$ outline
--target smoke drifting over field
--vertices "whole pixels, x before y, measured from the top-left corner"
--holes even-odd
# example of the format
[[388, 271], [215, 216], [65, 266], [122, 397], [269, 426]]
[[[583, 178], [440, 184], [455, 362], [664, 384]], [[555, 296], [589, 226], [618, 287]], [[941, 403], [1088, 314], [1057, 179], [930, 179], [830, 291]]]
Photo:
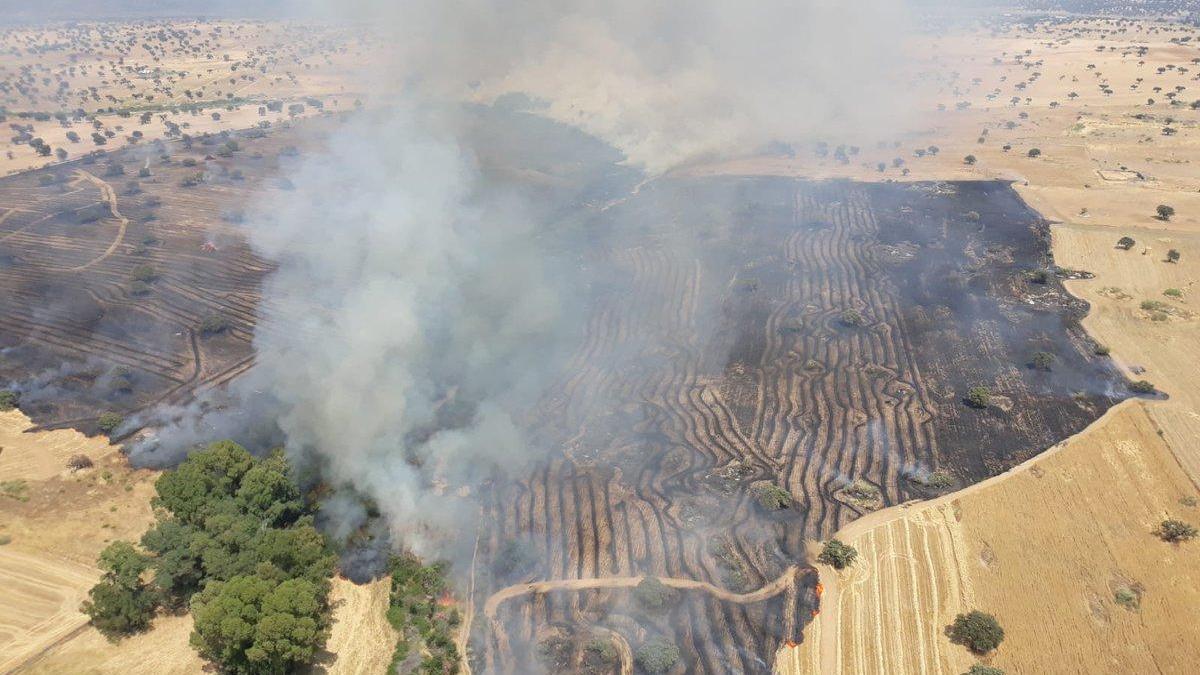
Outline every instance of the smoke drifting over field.
[[[517, 471], [550, 451], [523, 434], [522, 418], [555, 379], [582, 322], [583, 273], [552, 263], [528, 198], [489, 186], [457, 103], [521, 92], [545, 103], [544, 115], [578, 126], [623, 151], [629, 163], [653, 175], [695, 158], [753, 151], [772, 141], [807, 143], [832, 133], [885, 134], [892, 119], [907, 110], [896, 75], [904, 13], [899, 2], [770, 2], [749, 8], [734, 2], [403, 2], [318, 3], [313, 11], [325, 18], [363, 20], [395, 41], [397, 51], [362, 74], [379, 97], [329, 139], [328, 150], [304, 157], [287, 175], [295, 189], [248, 208], [246, 225], [254, 248], [280, 267], [266, 282], [256, 337], [257, 365], [230, 391], [237, 402], [214, 414], [175, 410], [176, 423], [159, 430], [159, 450], [142, 458], [154, 462], [196, 441], [233, 432], [261, 413], [277, 421], [283, 444], [296, 456], [313, 459], [331, 485], [351, 488], [375, 501], [398, 537], [419, 550], [445, 550], [430, 534], [456, 524], [469, 502], [452, 496], [457, 488], [475, 489], [498, 470]], [[331, 506], [356, 522], [364, 514]]]

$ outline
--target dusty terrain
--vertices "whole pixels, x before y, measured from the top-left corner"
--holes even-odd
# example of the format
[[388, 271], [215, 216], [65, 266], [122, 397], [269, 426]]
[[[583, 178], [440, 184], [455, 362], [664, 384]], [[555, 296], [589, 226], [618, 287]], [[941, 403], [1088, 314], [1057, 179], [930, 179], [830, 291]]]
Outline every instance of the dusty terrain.
[[[350, 110], [366, 96], [347, 74], [372, 49], [359, 31], [284, 22], [151, 21], [143, 22], [82, 22], [43, 27], [17, 27], [0, 30], [0, 52], [6, 55], [0, 66], [0, 119], [14, 134], [0, 158], [0, 176], [101, 150], [140, 146], [157, 139], [249, 128], [261, 124], [273, 125], [324, 111]], [[51, 150], [44, 156], [31, 141], [40, 138]]]
[[[1084, 19], [961, 31], [923, 41], [913, 89], [924, 105], [912, 129], [893, 138], [842, 141], [687, 168], [628, 197], [613, 189], [595, 218], [645, 228], [637, 245], [597, 250], [618, 275], [599, 290], [572, 372], [533, 423], [562, 453], [534, 475], [486, 494], [487, 527], [472, 644], [477, 670], [523, 668], [548, 630], [608, 630], [628, 669], [630, 646], [664, 635], [680, 646], [688, 670], [761, 672], [779, 645], [804, 637], [800, 649], [784, 648], [776, 667], [785, 672], [963, 672], [973, 660], [941, 634], [956, 612], [976, 607], [997, 614], [1009, 637], [992, 661], [1012, 673], [1039, 672], [1052, 657], [1060, 670], [1183, 672], [1194, 661], [1196, 551], [1160, 543], [1148, 532], [1167, 514], [1194, 521], [1200, 428], [1193, 262], [1200, 253], [1200, 114], [1190, 106], [1200, 53], [1181, 25]], [[270, 267], [248, 251], [224, 205], [271, 184], [281, 152], [298, 141], [283, 124], [289, 108], [260, 115], [257, 105], [323, 95], [328, 111], [354, 105], [334, 76], [285, 73], [321, 55], [231, 52], [242, 34], [202, 25], [203, 59], [177, 45], [149, 60], [176, 59], [174, 74], [143, 77], [105, 52], [88, 71], [102, 102], [72, 80], [62, 92], [41, 90], [71, 71], [29, 44], [77, 35], [5, 33], [41, 91], [4, 91], [10, 122], [36, 125], [32, 134], [71, 149], [61, 122], [14, 117], [23, 105], [88, 112], [73, 124], [90, 150], [93, 114], [112, 148], [136, 128], [144, 137], [115, 155], [12, 176], [0, 184], [0, 317], [8, 341], [0, 375], [54, 372], [69, 395], [28, 401], [29, 411], [52, 425], [91, 426], [101, 405], [128, 414], [229, 381], [250, 366], [259, 279]], [[2, 497], [0, 573], [22, 592], [0, 611], [0, 667], [59, 672], [87, 664], [98, 672], [137, 671], [155, 654], [154, 671], [195, 672], [185, 617], [160, 617], [154, 631], [113, 646], [85, 627], [75, 607], [95, 576], [94, 555], [112, 536], [135, 539], [148, 521], [149, 472], [129, 470], [106, 443], [59, 431], [14, 454], [23, 418], [5, 417], [0, 468], [29, 483], [18, 497]], [[387, 590], [337, 584], [335, 598], [343, 600], [323, 667], [334, 673], [379, 668], [395, 640], [382, 616]], [[961, 206], [938, 182], [1007, 179], [1034, 211], [1052, 221], [1054, 263], [1097, 275], [1065, 286], [1092, 306], [1082, 334], [1069, 320], [1079, 309], [1053, 277], [1043, 293], [1021, 276], [1045, 264], [1042, 224], [1000, 188]], [[958, 487], [1011, 467], [1087, 424], [1125, 394], [1108, 364], [1155, 383], [1170, 400], [1121, 404], [1058, 450], [960, 493], [917, 506], [873, 509], [930, 494], [907, 477], [946, 468]], [[805, 540], [839, 533], [863, 552], [859, 565], [839, 576], [824, 568], [821, 613], [798, 634], [818, 602], [810, 574], [777, 588], [805, 551]], [[689, 592], [678, 609], [651, 621], [630, 610], [627, 589], [643, 575], [660, 575]], [[273, 123], [266, 138], [236, 134], [187, 148], [177, 139], [146, 153], [170, 120], [189, 133]], [[1020, 326], [1018, 338], [937, 308], [946, 292]], [[247, 98], [237, 111], [171, 113], [164, 103], [206, 86], [203, 97]], [[761, 513], [746, 491], [755, 480], [771, 480], [797, 501], [782, 513]], [[960, 403], [964, 384], [990, 383], [1003, 404], [973, 418]], [[1032, 343], [1055, 346], [1053, 379], [1023, 364]], [[657, 197], [689, 190], [697, 212], [664, 217]], [[949, 255], [967, 281], [961, 296], [941, 275], [930, 254]], [[520, 542], [530, 562], [502, 572], [495, 563], [505, 541]], [[133, 101], [154, 107], [150, 122], [96, 110]], [[96, 454], [96, 468], [69, 474], [64, 463], [78, 445]], [[47, 161], [19, 142], [5, 167], [21, 170]], [[1143, 600], [1136, 612], [1113, 603], [1115, 588], [1137, 586]], [[162, 275], [134, 294], [131, 273], [146, 260]], [[198, 337], [199, 322], [213, 313], [230, 320], [218, 336]], [[875, 499], [848, 497], [846, 487], [858, 477], [875, 487]], [[688, 229], [689, 255], [673, 255], [672, 228]], [[872, 186], [795, 180], [838, 178], [915, 184]], [[273, 74], [242, 80], [238, 62], [260, 64]], [[35, 308], [46, 292], [67, 300], [48, 313]], [[1171, 220], [1155, 219], [1155, 206], [1166, 203], [1178, 210]], [[231, 138], [241, 146], [232, 157], [212, 157]], [[858, 310], [865, 325], [845, 326], [844, 310]], [[1122, 234], [1138, 240], [1130, 252], [1113, 248]], [[1112, 348], [1112, 359], [1097, 358], [1092, 340]], [[1178, 265], [1162, 261], [1170, 247], [1183, 253]], [[519, 165], [510, 175], [546, 176]], [[126, 173], [104, 175], [114, 158]], [[149, 157], [150, 177], [133, 179]], [[203, 169], [199, 185], [180, 184]]]
[[[1195, 622], [1195, 576], [1200, 573], [1200, 558], [1190, 548], [1160, 542], [1152, 532], [1165, 516], [1195, 519], [1197, 490], [1152, 416], [1155, 404], [1129, 401], [1062, 445], [1006, 474], [945, 498], [879, 512], [847, 526], [838, 536], [860, 549], [861, 560], [843, 573], [821, 565], [822, 580], [830, 579], [819, 616], [798, 648], [781, 650], [777, 671], [784, 673], [833, 672], [872, 673], [963, 673], [974, 660], [964, 648], [951, 644], [943, 631], [957, 613], [979, 608], [995, 615], [1007, 632], [1005, 642], [989, 661], [1009, 672], [1187, 672], [1200, 656], [1185, 627]], [[1141, 605], [1133, 610], [1116, 603], [1114, 593], [1124, 587], [1138, 590]]]

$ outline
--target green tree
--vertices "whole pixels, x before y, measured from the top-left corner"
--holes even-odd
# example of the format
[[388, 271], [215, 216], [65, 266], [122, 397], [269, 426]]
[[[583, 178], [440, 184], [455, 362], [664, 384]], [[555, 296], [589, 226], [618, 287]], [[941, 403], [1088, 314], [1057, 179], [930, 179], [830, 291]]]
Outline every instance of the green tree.
[[1054, 355], [1045, 351], [1036, 351], [1031, 358], [1031, 362], [1032, 367], [1039, 370], [1050, 371], [1055, 359]]
[[830, 565], [837, 569], [843, 569], [853, 564], [857, 557], [858, 553], [855, 548], [836, 539], [832, 539], [825, 543], [821, 553], [818, 557], [819, 562]]
[[1165, 541], [1173, 543], [1177, 543], [1193, 539], [1197, 536], [1198, 532], [1197, 528], [1186, 522], [1175, 519], [1167, 519], [1162, 522], [1158, 531], [1158, 535]]
[[89, 599], [83, 602], [80, 611], [89, 616], [92, 624], [103, 634], [112, 640], [146, 629], [152, 620], [157, 604], [156, 593], [140, 578], [149, 567], [149, 559], [128, 542], [118, 541], [107, 546], [100, 555], [99, 564], [104, 573], [100, 581], [89, 592]]
[[1156, 207], [1157, 216], [1160, 220], [1169, 221], [1176, 213], [1175, 208], [1169, 205], [1161, 204]]
[[1127, 251], [1131, 249], [1136, 243], [1134, 239], [1128, 236], [1123, 236], [1117, 241], [1117, 246], [1122, 249]]
[[964, 675], [1005, 675], [1005, 672], [1001, 669], [994, 667], [981, 664], [973, 664], [970, 668]]
[[986, 408], [990, 403], [990, 391], [987, 387], [981, 386], [970, 387], [967, 393], [966, 399], [968, 404], [972, 407], [979, 408]]
[[185, 524], [202, 525], [205, 517], [213, 514], [225, 498], [231, 498], [237, 492], [243, 476], [254, 466], [254, 459], [243, 447], [231, 441], [221, 441], [210, 445], [207, 449], [193, 454], [175, 470], [163, 474], [155, 483], [157, 495], [155, 504], [171, 512], [177, 520]]
[[633, 595], [639, 606], [645, 609], [656, 613], [664, 611], [678, 602], [678, 593], [672, 588], [667, 586], [658, 577], [646, 577], [634, 588]]
[[15, 409], [19, 404], [19, 393], [11, 390], [0, 390], [0, 411], [6, 412]]
[[118, 428], [124, 422], [124, 418], [120, 414], [112, 412], [107, 412], [100, 416], [97, 424], [99, 429], [106, 434], [110, 434]]
[[1173, 263], [1177, 263], [1181, 256], [1180, 252], [1176, 249], [1169, 249], [1167, 253], [1167, 261]]
[[195, 527], [171, 519], [159, 522], [144, 534], [141, 540], [142, 547], [154, 555], [154, 584], [166, 602], [178, 607], [183, 605], [200, 588], [205, 576], [200, 554], [193, 546], [199, 532]]
[[1030, 158], [1037, 158], [1042, 154], [1040, 149], [1036, 148], [1033, 148], [1028, 151], [1027, 156]]
[[950, 629], [950, 636], [953, 642], [964, 645], [974, 652], [983, 654], [996, 649], [1004, 639], [1004, 632], [994, 616], [977, 610], [972, 610], [970, 613], [957, 615]]
[[968, 165], [973, 165], [977, 163], [977, 158], [973, 155], [968, 155], [964, 157], [964, 163]]
[[635, 661], [642, 670], [653, 675], [660, 675], [670, 670], [679, 660], [681, 656], [679, 649], [676, 645], [660, 638], [656, 638], [640, 646], [635, 654]]
[[214, 661], [229, 672], [248, 675], [282, 675], [310, 662], [324, 644], [329, 631], [324, 595], [316, 585], [306, 579], [291, 579], [278, 583], [255, 576], [239, 576], [224, 582], [212, 582], [193, 598], [191, 605], [194, 622], [191, 643], [201, 655]]

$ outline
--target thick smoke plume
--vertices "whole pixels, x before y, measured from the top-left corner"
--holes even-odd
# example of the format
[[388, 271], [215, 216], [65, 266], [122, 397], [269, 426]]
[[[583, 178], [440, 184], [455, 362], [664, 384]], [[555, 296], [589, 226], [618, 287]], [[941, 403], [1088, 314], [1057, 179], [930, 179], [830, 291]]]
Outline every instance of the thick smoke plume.
[[[898, 1], [704, 2], [469, 1], [451, 3], [420, 0], [405, 2], [318, 3], [312, 11], [324, 18], [361, 21], [393, 47], [361, 75], [375, 97], [327, 139], [324, 150], [309, 154], [288, 170], [293, 189], [247, 208], [247, 229], [255, 250], [279, 266], [265, 284], [256, 338], [257, 364], [229, 392], [234, 401], [217, 412], [163, 411], [174, 421], [158, 429], [158, 450], [134, 449], [151, 463], [206, 437], [245, 434], [247, 420], [268, 414], [278, 426], [267, 438], [281, 441], [295, 457], [311, 459], [328, 483], [369, 497], [390, 522], [393, 533], [419, 549], [444, 548], [429, 532], [444, 531], [474, 509], [456, 494], [474, 491], [498, 471], [515, 471], [550, 452], [523, 434], [522, 418], [553, 383], [583, 324], [582, 277], [546, 252], [536, 204], [488, 184], [458, 104], [488, 103], [507, 93], [522, 92], [543, 104], [542, 114], [582, 129], [622, 150], [628, 162], [653, 176], [691, 159], [753, 152], [770, 141], [807, 142], [833, 134], [884, 135], [907, 110], [898, 73], [905, 12]], [[356, 522], [362, 515], [346, 505], [346, 518]]]

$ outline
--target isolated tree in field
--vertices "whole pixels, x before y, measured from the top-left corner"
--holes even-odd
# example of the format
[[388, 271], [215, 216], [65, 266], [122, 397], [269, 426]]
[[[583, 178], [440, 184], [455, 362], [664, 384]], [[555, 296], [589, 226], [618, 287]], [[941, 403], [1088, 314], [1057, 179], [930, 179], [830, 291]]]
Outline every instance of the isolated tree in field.
[[855, 548], [836, 539], [831, 539], [825, 544], [821, 553], [818, 557], [819, 562], [833, 566], [836, 569], [843, 569], [853, 564], [857, 557], [858, 553]]
[[964, 157], [964, 163], [968, 165], [973, 165], [977, 163], [977, 158], [973, 155], [968, 155]]
[[141, 580], [141, 576], [149, 567], [149, 559], [128, 542], [118, 541], [107, 546], [100, 555], [99, 566], [105, 572], [100, 582], [89, 591], [89, 599], [82, 604], [80, 611], [89, 616], [92, 624], [102, 633], [111, 640], [146, 629], [152, 620], [157, 605], [155, 592]]
[[952, 641], [965, 646], [973, 652], [984, 654], [996, 649], [1004, 639], [1004, 631], [993, 615], [974, 610], [966, 614], [958, 614], [950, 628], [950, 636]]
[[1033, 148], [1028, 151], [1027, 156], [1030, 158], [1036, 158], [1042, 155], [1040, 148]]
[[1175, 208], [1169, 205], [1161, 204], [1156, 207], [1157, 218], [1164, 221], [1169, 221], [1176, 213]]
[[638, 604], [643, 608], [656, 613], [660, 612], [673, 606], [678, 600], [678, 594], [675, 590], [667, 586], [657, 577], [646, 577], [634, 588], [633, 595]]
[[1050, 371], [1055, 359], [1054, 355], [1045, 351], [1038, 351], [1033, 354], [1030, 362], [1033, 368], [1040, 370], [1046, 371]]
[[976, 386], [969, 389], [967, 393], [966, 400], [971, 407], [980, 408], [986, 408], [990, 402], [990, 391], [987, 387], [981, 386]]
[[1172, 263], [1176, 263], [1180, 260], [1181, 255], [1179, 251], [1175, 249], [1170, 249], [1167, 253], [1167, 261]]
[[1177, 543], [1193, 539], [1197, 536], [1198, 532], [1197, 528], [1186, 522], [1175, 519], [1165, 519], [1161, 524], [1157, 533], [1159, 537], [1165, 541], [1172, 543]]
[[1127, 251], [1131, 249], [1136, 243], [1134, 239], [1128, 236], [1124, 236], [1119, 239], [1117, 243], [1117, 247]]
[[635, 661], [642, 670], [653, 675], [660, 675], [669, 671], [679, 660], [681, 655], [677, 646], [660, 638], [656, 638], [640, 646], [635, 655]]

